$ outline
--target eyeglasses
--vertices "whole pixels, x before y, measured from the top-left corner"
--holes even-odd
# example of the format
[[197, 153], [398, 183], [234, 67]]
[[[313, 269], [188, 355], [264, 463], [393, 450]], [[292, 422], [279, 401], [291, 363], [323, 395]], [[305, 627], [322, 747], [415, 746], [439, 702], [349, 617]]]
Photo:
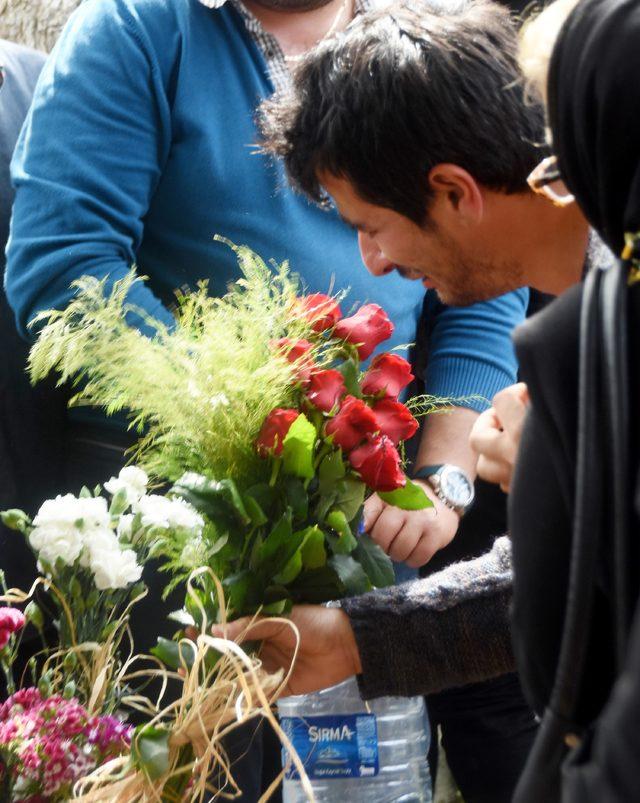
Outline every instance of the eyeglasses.
[[532, 170], [527, 179], [527, 183], [532, 191], [545, 197], [557, 206], [562, 207], [567, 206], [575, 201], [574, 197], [568, 190], [561, 177], [557, 162], [557, 156], [551, 156], [544, 159]]

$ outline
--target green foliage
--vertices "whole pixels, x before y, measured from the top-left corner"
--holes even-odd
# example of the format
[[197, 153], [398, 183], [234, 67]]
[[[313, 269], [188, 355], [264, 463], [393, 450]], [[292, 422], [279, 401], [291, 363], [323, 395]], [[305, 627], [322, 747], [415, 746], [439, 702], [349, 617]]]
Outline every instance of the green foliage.
[[418, 510], [433, 507], [433, 503], [420, 486], [407, 479], [405, 486], [390, 492], [380, 492], [379, 495], [381, 499], [391, 505], [399, 507], [405, 510]]
[[[230, 245], [236, 252], [243, 277], [222, 297], [210, 297], [204, 282], [197, 291], [180, 297], [175, 326], [172, 330], [148, 316], [127, 299], [131, 290], [140, 280], [132, 269], [126, 278], [111, 285], [87, 276], [73, 283], [77, 293], [65, 310], [41, 313], [32, 323], [41, 330], [30, 355], [29, 370], [34, 382], [56, 369], [62, 383], [72, 380], [78, 391], [72, 403], [104, 407], [109, 415], [126, 410], [136, 431], [144, 434], [137, 448], [136, 462], [157, 477], [174, 480], [189, 470], [211, 477], [241, 480], [246, 485], [264, 480], [267, 467], [252, 447], [266, 415], [275, 407], [290, 407], [295, 397], [294, 366], [272, 352], [269, 342], [282, 337], [305, 338], [312, 334], [309, 323], [291, 314], [292, 301], [300, 292], [298, 280], [288, 272], [286, 264], [272, 269], [248, 248]], [[154, 336], [149, 338], [128, 324], [141, 320]], [[332, 353], [313, 355], [318, 364], [331, 359]]]

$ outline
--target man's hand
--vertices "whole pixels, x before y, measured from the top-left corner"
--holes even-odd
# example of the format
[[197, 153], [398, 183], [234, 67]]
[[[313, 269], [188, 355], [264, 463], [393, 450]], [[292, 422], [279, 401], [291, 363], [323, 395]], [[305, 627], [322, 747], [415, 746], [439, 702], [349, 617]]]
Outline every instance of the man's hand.
[[470, 435], [470, 443], [479, 456], [477, 467], [478, 475], [486, 481], [499, 484], [503, 491], [509, 492], [513, 471], [529, 399], [527, 388], [523, 382], [501, 390], [493, 399], [493, 407], [483, 413], [478, 419]]
[[459, 516], [439, 499], [429, 484], [420, 480], [413, 481], [420, 486], [434, 503], [434, 507], [416, 511], [405, 511], [385, 503], [376, 495], [369, 498], [365, 504], [364, 513], [364, 529], [377, 544], [395, 561], [404, 562], [411, 568], [418, 568], [426, 564], [436, 552], [446, 546], [456, 534], [459, 524]]
[[[361, 672], [360, 659], [354, 635], [347, 615], [340, 608], [327, 608], [316, 605], [295, 605], [289, 618], [299, 631], [300, 644], [292, 673], [285, 689], [285, 694], [303, 694], [329, 687]], [[281, 668], [288, 673], [295, 654], [297, 641], [295, 633], [291, 627], [282, 622], [259, 619], [251, 626], [251, 619], [244, 618], [226, 625], [212, 627], [212, 634], [217, 637], [224, 637], [241, 643], [245, 641], [262, 641], [260, 657], [266, 670], [274, 672]]]

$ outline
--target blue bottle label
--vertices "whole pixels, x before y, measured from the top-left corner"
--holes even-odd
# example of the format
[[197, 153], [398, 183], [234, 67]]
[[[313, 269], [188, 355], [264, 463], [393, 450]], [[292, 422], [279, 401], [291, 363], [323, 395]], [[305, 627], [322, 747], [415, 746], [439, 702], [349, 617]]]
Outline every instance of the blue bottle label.
[[[377, 727], [375, 714], [362, 714], [331, 716], [282, 717], [280, 721], [283, 729], [292, 743], [305, 767], [306, 772], [311, 780], [317, 779], [370, 777], [377, 776], [379, 769]], [[290, 780], [299, 780], [299, 774], [288, 753], [284, 749], [285, 779]]]

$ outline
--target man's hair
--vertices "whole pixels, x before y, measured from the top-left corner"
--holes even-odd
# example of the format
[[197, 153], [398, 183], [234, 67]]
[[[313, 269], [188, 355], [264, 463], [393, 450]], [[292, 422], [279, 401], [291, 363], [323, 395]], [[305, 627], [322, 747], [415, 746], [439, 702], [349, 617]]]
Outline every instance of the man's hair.
[[292, 185], [319, 203], [324, 197], [318, 178], [321, 171], [349, 181], [363, 200], [394, 210], [421, 225], [426, 222], [431, 194], [426, 175], [438, 163], [453, 163], [467, 170], [478, 183], [493, 190], [514, 193], [525, 189], [527, 175], [544, 155], [539, 146], [544, 140], [542, 108], [526, 103], [516, 57], [516, 29], [506, 8], [489, 1], [441, 3], [433, 0], [409, 5], [400, 4], [360, 16], [342, 33], [322, 44], [299, 66], [291, 92], [264, 103], [260, 117], [265, 151], [283, 157]]

